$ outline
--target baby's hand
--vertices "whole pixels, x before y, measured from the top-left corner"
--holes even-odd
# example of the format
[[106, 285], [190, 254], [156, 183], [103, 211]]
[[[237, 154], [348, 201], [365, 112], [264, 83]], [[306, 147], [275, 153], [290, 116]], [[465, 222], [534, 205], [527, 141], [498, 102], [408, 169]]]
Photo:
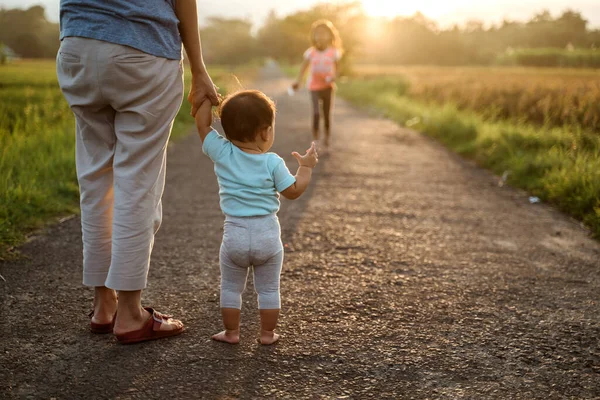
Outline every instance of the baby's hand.
[[300, 166], [306, 166], [304, 167], [314, 168], [318, 162], [318, 155], [315, 147], [315, 143], [313, 142], [310, 148], [306, 152], [304, 156], [302, 156], [296, 152], [291, 153], [298, 161]]
[[203, 127], [207, 127], [211, 126], [212, 122], [212, 104], [210, 100], [205, 99], [201, 104], [195, 116], [196, 123], [198, 128]]
[[212, 105], [211, 101], [207, 98], [201, 104], [195, 115], [196, 126], [202, 142], [204, 139], [212, 129]]

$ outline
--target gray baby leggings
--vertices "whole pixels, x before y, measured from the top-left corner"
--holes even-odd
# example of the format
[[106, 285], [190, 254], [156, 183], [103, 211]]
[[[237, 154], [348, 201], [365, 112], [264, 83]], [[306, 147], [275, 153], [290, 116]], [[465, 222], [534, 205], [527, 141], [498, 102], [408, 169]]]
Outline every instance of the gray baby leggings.
[[280, 276], [284, 255], [279, 222], [275, 214], [265, 216], [251, 217], [236, 217], [226, 216], [224, 227], [223, 239], [220, 250], [221, 290], [220, 304], [222, 308], [234, 308], [241, 309], [242, 299], [242, 294], [245, 290], [247, 277], [250, 267], [253, 267], [255, 289], [258, 295], [258, 301], [259, 309], [280, 309]]

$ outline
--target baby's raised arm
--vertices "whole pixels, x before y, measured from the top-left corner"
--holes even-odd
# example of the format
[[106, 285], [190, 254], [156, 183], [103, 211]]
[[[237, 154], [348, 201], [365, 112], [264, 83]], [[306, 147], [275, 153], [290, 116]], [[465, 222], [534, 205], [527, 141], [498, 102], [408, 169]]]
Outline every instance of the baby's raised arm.
[[205, 99], [198, 110], [195, 116], [196, 126], [202, 143], [206, 137], [213, 129], [211, 125], [212, 123], [212, 105], [211, 100]]
[[284, 197], [291, 200], [296, 199], [301, 196], [309, 185], [312, 175], [312, 171], [318, 162], [318, 156], [315, 147], [315, 143], [313, 142], [310, 148], [305, 152], [307, 153], [303, 156], [296, 152], [291, 153], [297, 160], [299, 164], [299, 167], [295, 176], [296, 182], [286, 189], [281, 192]]

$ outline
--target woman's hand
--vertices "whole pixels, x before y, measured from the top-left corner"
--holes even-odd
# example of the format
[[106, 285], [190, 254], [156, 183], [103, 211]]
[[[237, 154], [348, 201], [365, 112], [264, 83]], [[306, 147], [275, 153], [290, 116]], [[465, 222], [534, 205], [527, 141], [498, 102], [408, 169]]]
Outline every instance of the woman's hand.
[[314, 168], [318, 162], [318, 155], [316, 151], [315, 142], [313, 142], [310, 148], [306, 152], [304, 156], [302, 156], [296, 152], [291, 153], [297, 160], [300, 166], [311, 168]]
[[296, 81], [292, 84], [292, 88], [295, 90], [298, 90], [300, 86], [300, 83], [297, 81]]
[[192, 75], [192, 83], [189, 95], [188, 96], [188, 100], [192, 106], [191, 115], [195, 116], [198, 110], [206, 99], [209, 101], [211, 105], [217, 106], [219, 102], [217, 91], [217, 88], [212, 81], [207, 71]]

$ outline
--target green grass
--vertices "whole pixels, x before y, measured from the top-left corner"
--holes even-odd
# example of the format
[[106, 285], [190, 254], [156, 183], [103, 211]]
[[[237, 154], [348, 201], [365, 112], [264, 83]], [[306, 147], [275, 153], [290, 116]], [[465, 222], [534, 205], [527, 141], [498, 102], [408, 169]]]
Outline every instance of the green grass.
[[518, 49], [502, 54], [497, 57], [496, 62], [501, 65], [507, 65], [533, 67], [592, 68], [600, 68], [600, 50], [596, 49], [577, 49], [569, 50], [557, 48], [536, 48], [534, 49]]
[[[77, 213], [79, 195], [75, 169], [74, 135], [75, 127], [74, 118], [58, 86], [54, 61], [21, 61], [0, 67], [0, 205], [0, 259], [10, 256], [9, 249], [25, 240], [27, 234], [57, 217]], [[173, 127], [172, 138], [176, 139], [189, 133], [193, 125], [193, 119], [189, 116], [190, 106], [185, 99]], [[224, 67], [209, 68], [216, 85], [228, 86], [229, 76], [234, 71]], [[236, 68], [235, 72], [247, 79], [251, 79], [256, 66]], [[190, 85], [189, 69], [186, 69], [186, 96]]]
[[595, 237], [600, 238], [600, 135], [574, 127], [542, 128], [529, 124], [506, 121], [490, 121], [471, 111], [460, 111], [452, 103], [444, 106], [420, 103], [406, 96], [407, 85], [402, 79], [390, 78], [379, 78], [368, 80], [353, 80], [339, 85], [339, 94], [354, 104], [379, 111], [401, 124], [409, 126], [435, 138], [456, 152], [499, 174], [510, 170], [509, 184], [526, 189], [531, 193], [555, 205], [562, 210], [581, 220], [590, 227]]
[[293, 78], [297, 77], [298, 74], [300, 70], [300, 64], [280, 64], [279, 66], [286, 76]]

